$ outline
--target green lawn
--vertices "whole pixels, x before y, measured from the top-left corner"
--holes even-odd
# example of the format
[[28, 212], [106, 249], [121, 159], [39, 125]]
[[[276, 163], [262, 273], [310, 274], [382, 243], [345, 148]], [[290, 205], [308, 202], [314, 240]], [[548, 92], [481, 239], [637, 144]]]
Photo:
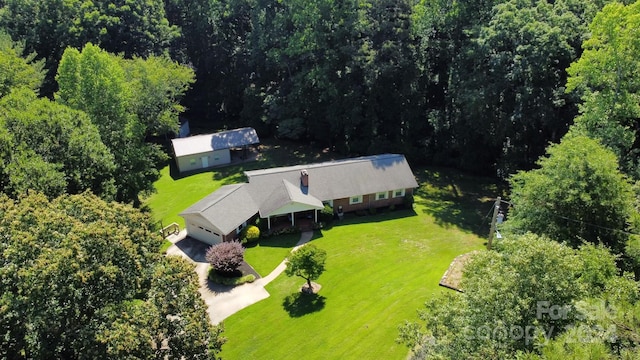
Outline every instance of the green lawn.
[[161, 170], [161, 177], [155, 184], [156, 192], [143, 201], [144, 203], [151, 208], [156, 221], [161, 221], [164, 227], [174, 222], [179, 224], [181, 229], [184, 228], [184, 220], [177, 215], [190, 206], [218, 188], [223, 185], [222, 181], [214, 179], [214, 172], [210, 171], [197, 174], [188, 177], [173, 179], [170, 174], [170, 166], [167, 166]]
[[262, 277], [266, 276], [272, 271], [287, 257], [291, 250], [300, 239], [300, 233], [279, 236], [275, 237], [263, 238], [256, 242], [245, 245], [246, 249], [245, 254], [245, 261], [249, 263]]
[[164, 227], [174, 222], [179, 224], [181, 229], [184, 228], [184, 221], [178, 214], [204, 197], [217, 189], [222, 185], [246, 182], [243, 171], [283, 166], [318, 162], [332, 159], [330, 155], [323, 152], [310, 153], [309, 146], [297, 145], [281, 141], [276, 142], [268, 140], [261, 145], [259, 160], [237, 165], [217, 168], [185, 177], [178, 176], [174, 165], [168, 165], [161, 170], [161, 178], [153, 184], [157, 191], [144, 199], [143, 203], [151, 209], [155, 220], [161, 222]]
[[229, 340], [223, 347], [222, 357], [226, 359], [328, 359], [404, 359], [407, 354], [406, 346], [395, 343], [398, 327], [405, 319], [414, 320], [418, 317], [416, 311], [435, 291], [449, 291], [438, 287], [438, 282], [452, 260], [459, 254], [482, 248], [483, 240], [470, 232], [438, 223], [419, 202], [413, 211], [403, 210], [364, 217], [351, 217], [330, 229], [318, 234], [313, 243], [328, 252], [327, 270], [317, 282], [323, 286], [317, 298], [307, 299], [298, 295], [297, 290], [305, 281], [299, 278], [288, 278], [283, 275], [267, 286], [269, 298], [247, 308], [225, 320], [225, 335]]
[[[416, 320], [416, 311], [434, 292], [451, 291], [438, 287], [438, 281], [456, 255], [483, 248], [484, 240], [477, 236], [487, 236], [489, 219], [485, 216], [492, 208], [492, 198], [503, 191], [490, 180], [468, 177], [449, 169], [413, 169], [420, 182], [414, 210], [401, 210], [363, 217], [351, 216], [331, 228], [317, 233], [313, 242], [328, 252], [327, 270], [318, 281], [323, 287], [317, 298], [300, 297], [298, 291], [304, 280], [282, 275], [267, 286], [270, 297], [226, 319], [224, 336], [228, 338], [221, 355], [226, 359], [402, 359], [406, 358], [407, 348], [395, 342], [398, 326], [405, 320]], [[172, 178], [169, 166], [162, 170], [162, 178], [155, 184], [157, 191], [143, 202], [165, 226], [172, 222], [184, 225], [179, 213], [222, 185], [244, 181], [243, 171], [327, 160], [332, 156], [321, 151], [314, 155], [304, 146], [280, 143], [265, 144], [259, 161], [218, 169], [189, 176]], [[299, 238], [299, 233], [288, 236], [269, 238], [248, 246], [244, 258], [263, 276], [269, 274], [287, 255]]]

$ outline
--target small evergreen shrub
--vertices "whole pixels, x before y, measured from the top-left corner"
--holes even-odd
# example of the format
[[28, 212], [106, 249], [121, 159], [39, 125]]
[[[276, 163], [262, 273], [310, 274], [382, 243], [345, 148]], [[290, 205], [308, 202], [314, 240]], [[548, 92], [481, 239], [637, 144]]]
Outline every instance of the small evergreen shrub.
[[259, 227], [254, 225], [250, 225], [244, 229], [241, 233], [241, 241], [243, 244], [255, 241], [260, 238], [261, 232], [261, 231]]
[[227, 274], [232, 273], [238, 269], [238, 268], [244, 260], [244, 249], [240, 243], [236, 241], [230, 242], [223, 242], [210, 247], [207, 251], [205, 255], [206, 260], [209, 262], [216, 271], [222, 274]]
[[333, 209], [330, 205], [326, 204], [322, 210], [320, 214], [320, 221], [323, 222], [328, 223], [332, 221], [334, 217], [334, 213]]
[[246, 283], [253, 283], [256, 279], [255, 275], [249, 274], [244, 276], [236, 277], [226, 277], [219, 274], [214, 268], [210, 268], [208, 275], [208, 279], [214, 283], [223, 285], [232, 286], [240, 285]]

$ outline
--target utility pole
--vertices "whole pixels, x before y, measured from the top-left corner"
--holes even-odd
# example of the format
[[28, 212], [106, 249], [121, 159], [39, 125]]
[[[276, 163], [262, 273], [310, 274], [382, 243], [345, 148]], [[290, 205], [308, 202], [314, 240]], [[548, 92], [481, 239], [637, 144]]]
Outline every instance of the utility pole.
[[495, 203], [494, 208], [490, 229], [490, 231], [487, 244], [487, 250], [491, 250], [492, 242], [495, 235], [496, 227], [497, 216], [499, 212], [501, 202], [501, 198], [502, 197], [498, 196]]

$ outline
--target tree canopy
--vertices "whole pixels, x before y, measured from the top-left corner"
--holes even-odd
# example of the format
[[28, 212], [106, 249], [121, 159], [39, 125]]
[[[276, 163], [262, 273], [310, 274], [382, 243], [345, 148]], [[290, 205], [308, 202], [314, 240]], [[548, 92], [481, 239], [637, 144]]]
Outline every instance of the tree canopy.
[[60, 88], [56, 95], [57, 101], [75, 109], [86, 112], [93, 123], [98, 127], [102, 140], [112, 153], [117, 167], [115, 171], [116, 200], [137, 203], [139, 194], [153, 190], [153, 182], [159, 178], [159, 165], [166, 159], [166, 155], [159, 146], [145, 141], [147, 136], [165, 134], [178, 128], [178, 115], [182, 109], [179, 100], [193, 80], [193, 72], [188, 68], [177, 64], [165, 58], [151, 57], [145, 60], [138, 58], [127, 60], [107, 52], [92, 44], [88, 44], [80, 51], [69, 47], [63, 55], [56, 78]]
[[[604, 0], [579, 1], [497, 0], [468, 3], [436, 0], [404, 1], [337, 1], [327, 0], [274, 2], [259, 0], [48, 1], [8, 0], [1, 3], [0, 25], [34, 57], [46, 60], [49, 76], [42, 94], [51, 95], [58, 89], [54, 74], [62, 81], [58, 67], [66, 48], [83, 49], [89, 42], [125, 59], [165, 55], [192, 68], [197, 80], [183, 101], [188, 114], [210, 129], [253, 125], [263, 137], [273, 136], [311, 142], [350, 156], [388, 151], [403, 152], [414, 162], [450, 166], [505, 178], [518, 170], [533, 168], [549, 142], [558, 143], [581, 111], [577, 123], [617, 152], [625, 172], [636, 178], [634, 119], [634, 66], [636, 4], [625, 5]], [[164, 120], [174, 114], [143, 103], [172, 102], [173, 90], [184, 87], [184, 72], [155, 72], [159, 77], [143, 82], [154, 91], [141, 91], [132, 83], [126, 83], [137, 109], [133, 112], [151, 133], [176, 126]], [[154, 158], [153, 152], [134, 145], [130, 158]], [[143, 190], [146, 176], [128, 181]], [[149, 71], [127, 69], [125, 76]], [[148, 168], [143, 163], [128, 168]], [[168, 97], [157, 98], [163, 89]], [[118, 198], [131, 198], [133, 191]], [[168, 67], [149, 65], [157, 70]], [[609, 125], [598, 125], [601, 118]]]
[[0, 34], [0, 97], [4, 97], [13, 89], [21, 87], [25, 87], [37, 92], [42, 84], [45, 75], [44, 68], [44, 61], [35, 61], [36, 53], [26, 54], [23, 42], [14, 42], [8, 34], [2, 31]]
[[547, 151], [548, 155], [538, 161], [539, 169], [520, 172], [511, 178], [511, 200], [514, 205], [508, 222], [512, 228], [522, 232], [529, 231], [555, 239], [577, 245], [584, 241], [605, 244], [618, 254], [623, 253], [628, 237], [627, 230], [634, 211], [633, 206], [632, 188], [625, 175], [620, 172], [615, 154], [604, 147], [597, 141], [584, 136], [569, 134], [558, 144], [550, 146]]
[[576, 119], [576, 128], [597, 139], [616, 153], [624, 170], [635, 178], [640, 178], [638, 171], [638, 136], [637, 132], [640, 115], [640, 82], [637, 75], [640, 70], [640, 61], [637, 55], [640, 51], [640, 1], [626, 6], [620, 3], [611, 3], [604, 7], [595, 17], [589, 28], [591, 37], [583, 43], [584, 51], [579, 59], [569, 67], [568, 72], [570, 76], [567, 83], [567, 90], [576, 92], [581, 96], [580, 115]]
[[4, 141], [0, 141], [0, 153], [3, 159], [0, 169], [0, 183], [3, 192], [16, 198], [30, 190], [40, 191], [52, 198], [66, 193], [75, 194], [89, 190], [105, 198], [113, 198], [115, 190], [113, 173], [116, 167], [113, 156], [107, 147], [103, 144], [97, 128], [85, 113], [51, 101], [46, 98], [38, 98], [34, 92], [26, 88], [18, 88], [0, 100], [0, 134], [5, 133]]
[[13, 38], [23, 40], [28, 53], [36, 53], [39, 59], [46, 59], [49, 76], [44, 92], [49, 96], [56, 88], [53, 78], [62, 55], [67, 47], [81, 48], [88, 42], [94, 43], [111, 52], [122, 53], [127, 57], [157, 55], [168, 53], [171, 44], [180, 35], [179, 30], [167, 21], [163, 0], [92, 0], [88, 1], [74, 0], [65, 1], [51, 0], [8, 0], [2, 2], [2, 11], [0, 11], [0, 24]]
[[319, 278], [321, 274], [325, 271], [326, 251], [318, 248], [312, 244], [307, 244], [293, 252], [287, 260], [285, 272], [287, 276], [299, 276], [306, 280], [309, 291], [313, 288], [311, 281]]
[[157, 250], [161, 242], [148, 217], [130, 206], [104, 201], [91, 194], [65, 195], [50, 201], [41, 194], [33, 192], [16, 201], [0, 196], [0, 222], [2, 265], [0, 269], [0, 356], [13, 359], [84, 358], [104, 359], [127, 356], [142, 358], [208, 358], [218, 350], [222, 340], [218, 330], [210, 325], [205, 306], [197, 291], [197, 281], [192, 266], [179, 259], [161, 257]]
[[[626, 337], [624, 327], [613, 330], [608, 326], [601, 328], [594, 324], [607, 324], [608, 310], [601, 308], [607, 301], [629, 304], [638, 296], [637, 284], [632, 280], [618, 276], [614, 256], [605, 248], [588, 244], [576, 250], [555, 241], [530, 234], [501, 240], [493, 251], [480, 252], [474, 255], [464, 269], [462, 286], [464, 293], [447, 293], [435, 295], [420, 312], [421, 323], [408, 323], [401, 327], [400, 339], [414, 348], [413, 359], [441, 358], [463, 359], [510, 358], [536, 358], [541, 348], [551, 350], [555, 345], [548, 345], [548, 341], [581, 331], [599, 341], [598, 345], [604, 354], [614, 354], [620, 346], [633, 352], [634, 344], [618, 344], [610, 339]], [[637, 332], [638, 326], [632, 320], [619, 323], [631, 324]], [[591, 343], [579, 338], [584, 347]], [[548, 352], [551, 358], [555, 358], [553, 352]]]

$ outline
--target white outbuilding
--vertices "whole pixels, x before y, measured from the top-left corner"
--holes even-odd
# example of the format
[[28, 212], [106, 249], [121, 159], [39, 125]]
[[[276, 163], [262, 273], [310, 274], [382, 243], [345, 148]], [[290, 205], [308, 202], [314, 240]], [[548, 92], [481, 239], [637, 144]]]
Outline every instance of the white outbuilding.
[[255, 129], [248, 127], [236, 129], [210, 134], [197, 135], [184, 138], [177, 138], [172, 140], [172, 144], [176, 162], [179, 172], [184, 172], [202, 169], [228, 164], [231, 162], [232, 150], [239, 150], [244, 152], [248, 146], [258, 144], [259, 139]]

